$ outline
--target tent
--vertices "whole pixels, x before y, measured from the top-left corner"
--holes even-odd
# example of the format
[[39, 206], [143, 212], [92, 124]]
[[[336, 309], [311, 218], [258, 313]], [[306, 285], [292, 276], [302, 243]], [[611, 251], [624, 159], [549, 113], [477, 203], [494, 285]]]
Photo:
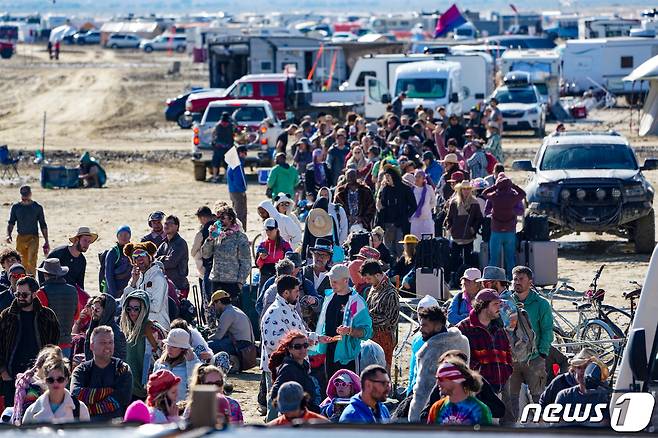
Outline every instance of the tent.
[[641, 136], [652, 135], [658, 135], [658, 56], [654, 56], [635, 69], [627, 76], [622, 80], [631, 82], [640, 81], [649, 81], [650, 88], [643, 107], [638, 134]]
[[76, 28], [67, 24], [53, 28], [50, 34], [49, 41], [53, 43], [57, 41], [62, 41], [64, 38], [72, 36], [77, 32]]

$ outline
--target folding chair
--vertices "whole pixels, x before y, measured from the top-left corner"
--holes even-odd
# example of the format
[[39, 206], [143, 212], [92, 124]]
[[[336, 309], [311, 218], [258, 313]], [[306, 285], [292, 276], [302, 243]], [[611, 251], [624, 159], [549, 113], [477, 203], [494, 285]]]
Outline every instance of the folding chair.
[[20, 158], [13, 158], [10, 153], [7, 145], [0, 145], [0, 166], [2, 166], [2, 179], [8, 178], [12, 178], [12, 169], [16, 177], [20, 177], [19, 173], [17, 169], [17, 164], [20, 160]]

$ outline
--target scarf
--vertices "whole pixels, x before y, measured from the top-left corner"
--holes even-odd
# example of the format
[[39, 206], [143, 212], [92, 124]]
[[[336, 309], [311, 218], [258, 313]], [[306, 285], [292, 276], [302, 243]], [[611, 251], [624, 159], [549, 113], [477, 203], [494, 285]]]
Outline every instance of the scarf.
[[421, 215], [422, 211], [426, 198], [426, 197], [428, 190], [427, 184], [426, 183], [423, 187], [423, 191], [422, 191], [420, 199], [418, 203], [417, 208], [414, 214], [414, 217], [419, 218]]
[[222, 243], [223, 239], [234, 234], [235, 234], [240, 231], [240, 226], [236, 223], [235, 223], [227, 229], [222, 229], [222, 232], [221, 230], [217, 239], [217, 244]]

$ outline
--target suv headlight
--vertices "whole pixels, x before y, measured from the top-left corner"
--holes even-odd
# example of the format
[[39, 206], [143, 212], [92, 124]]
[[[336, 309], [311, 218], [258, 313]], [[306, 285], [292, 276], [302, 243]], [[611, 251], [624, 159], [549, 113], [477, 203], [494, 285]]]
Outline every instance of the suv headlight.
[[623, 192], [625, 198], [630, 198], [641, 197], [645, 195], [645, 190], [642, 184], [636, 184], [634, 185], [624, 187]]
[[554, 199], [557, 192], [557, 188], [551, 185], [544, 184], [540, 184], [538, 188], [536, 193], [538, 198], [545, 201], [551, 201]]
[[538, 108], [534, 107], [536, 108], [532, 108], [528, 110], [527, 111], [528, 114], [537, 114], [538, 112]]

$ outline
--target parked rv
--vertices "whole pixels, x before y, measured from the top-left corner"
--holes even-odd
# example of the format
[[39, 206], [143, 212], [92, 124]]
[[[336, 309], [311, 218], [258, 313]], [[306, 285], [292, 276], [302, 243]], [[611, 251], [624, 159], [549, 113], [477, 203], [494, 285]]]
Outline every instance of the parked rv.
[[450, 61], [423, 61], [414, 63], [408, 63], [397, 68], [392, 95], [396, 96], [405, 91], [407, 96], [403, 103], [403, 112], [413, 114], [416, 107], [421, 106], [434, 109], [444, 105], [448, 114], [463, 114], [463, 93], [461, 83], [462, 69], [460, 64]]
[[589, 17], [579, 19], [578, 26], [578, 33], [579, 39], [605, 38], [629, 36], [631, 29], [640, 25], [642, 23], [637, 19], [629, 19], [618, 17]]

